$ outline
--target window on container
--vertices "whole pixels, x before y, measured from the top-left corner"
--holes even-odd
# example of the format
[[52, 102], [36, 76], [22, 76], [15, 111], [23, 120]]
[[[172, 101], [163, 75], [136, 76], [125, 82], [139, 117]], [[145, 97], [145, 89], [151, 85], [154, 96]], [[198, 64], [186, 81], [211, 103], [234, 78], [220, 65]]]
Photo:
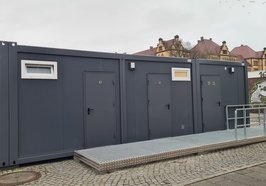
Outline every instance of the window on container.
[[52, 72], [52, 66], [28, 66], [27, 64], [26, 69], [27, 69], [27, 73], [35, 73], [39, 74], [37, 73], [44, 74], [51, 74]]
[[44, 61], [26, 60], [22, 60], [21, 63], [21, 78], [24, 79], [57, 79], [57, 62], [51, 61]]
[[192, 80], [190, 78], [190, 68], [175, 68], [175, 67], [171, 69], [172, 71], [172, 81], [188, 81]]

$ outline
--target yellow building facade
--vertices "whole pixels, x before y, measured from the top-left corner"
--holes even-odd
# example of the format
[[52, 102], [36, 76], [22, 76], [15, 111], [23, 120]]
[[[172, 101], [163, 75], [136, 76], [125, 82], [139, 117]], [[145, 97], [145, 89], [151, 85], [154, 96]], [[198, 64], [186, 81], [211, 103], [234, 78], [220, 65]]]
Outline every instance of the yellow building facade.
[[190, 52], [188, 51], [190, 50], [185, 49], [182, 44], [182, 41], [180, 40], [178, 35], [176, 35], [173, 40], [165, 41], [161, 38], [159, 38], [159, 41], [156, 48], [156, 52], [155, 54], [156, 56], [165, 57], [189, 57]]
[[247, 58], [246, 60], [248, 63], [248, 70], [251, 71], [266, 71], [266, 48], [264, 48], [263, 52], [259, 53], [257, 57], [258, 58]]

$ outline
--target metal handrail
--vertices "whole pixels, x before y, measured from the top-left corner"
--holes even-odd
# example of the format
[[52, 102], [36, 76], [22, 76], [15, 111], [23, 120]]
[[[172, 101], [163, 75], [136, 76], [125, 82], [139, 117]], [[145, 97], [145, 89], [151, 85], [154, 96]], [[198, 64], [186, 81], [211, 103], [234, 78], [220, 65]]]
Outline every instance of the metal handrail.
[[[260, 114], [260, 110], [263, 110], [263, 132], [265, 136], [266, 134], [266, 107], [262, 107], [258, 106], [260, 107], [250, 108], [242, 108], [236, 109], [234, 115], [235, 115], [234, 119], [235, 129], [235, 137], [236, 141], [238, 139], [237, 132], [238, 127], [244, 127], [244, 136], [246, 140], [247, 138], [247, 126], [251, 126], [251, 123], [247, 123], [247, 118], [251, 118], [249, 117], [247, 117], [247, 111], [252, 110], [258, 110]], [[238, 122], [239, 117], [238, 116], [238, 112], [241, 111], [244, 113], [243, 120], [244, 118], [244, 124], [238, 125], [237, 120]], [[259, 119], [259, 123], [260, 125], [260, 121]]]
[[[232, 118], [229, 117], [229, 108], [233, 108], [242, 107], [243, 109], [247, 107], [249, 107], [253, 108], [255, 106], [260, 107], [258, 108], [265, 106], [266, 106], [266, 104], [243, 104], [241, 105], [226, 105], [226, 127], [228, 131], [229, 129], [229, 120], [234, 120], [234, 117]], [[259, 122], [260, 124], [260, 111], [259, 109], [258, 116]]]

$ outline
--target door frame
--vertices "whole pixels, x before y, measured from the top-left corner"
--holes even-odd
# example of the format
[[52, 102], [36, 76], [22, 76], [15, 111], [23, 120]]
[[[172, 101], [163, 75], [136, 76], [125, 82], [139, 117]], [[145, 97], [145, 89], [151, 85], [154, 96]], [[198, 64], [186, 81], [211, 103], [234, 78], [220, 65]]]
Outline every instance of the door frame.
[[[151, 136], [150, 121], [149, 104], [149, 83], [148, 76], [151, 75], [169, 75], [170, 81], [170, 105], [172, 102], [172, 94], [171, 77], [171, 73], [154, 73], [150, 72], [152, 73], [147, 73], [146, 76], [146, 94], [147, 102], [146, 106], [147, 110], [147, 118], [148, 124], [147, 122], [148, 133], [147, 138], [148, 136], [148, 140], [151, 140]], [[173, 136], [173, 118], [172, 109], [170, 110], [171, 114], [170, 112], [171, 118], [170, 116], [171, 122], [171, 136]]]
[[[221, 79], [221, 75], [219, 74], [201, 74], [200, 77], [200, 95], [201, 111], [201, 115], [202, 131], [203, 133], [208, 131], [205, 131], [205, 126], [203, 114], [204, 111], [203, 106], [203, 102], [202, 100], [203, 98], [202, 89], [203, 91], [202, 86], [203, 88], [202, 78], [203, 76], [207, 76], [214, 77], [212, 76], [219, 77], [220, 81]], [[222, 113], [222, 109], [220, 109], [221, 115], [221, 117], [223, 117]], [[220, 92], [221, 90], [221, 80], [220, 82]], [[221, 97], [221, 91], [220, 93], [220, 99]]]
[[84, 71], [82, 72], [83, 94], [83, 136], [84, 134], [83, 141], [83, 146], [84, 148], [88, 148], [88, 136], [87, 132], [86, 132], [88, 128], [87, 121], [87, 113], [86, 94], [86, 74], [89, 73], [110, 73], [114, 74], [114, 100], [116, 105], [114, 109], [115, 121], [114, 120], [115, 136], [116, 134], [115, 144], [119, 143], [117, 142], [121, 143], [121, 129], [118, 127], [121, 127], [121, 123], [119, 122], [117, 110], [121, 111], [120, 110], [120, 103], [118, 99], [117, 101], [117, 93], [116, 88], [117, 90], [117, 84], [115, 80], [117, 78], [115, 77], [117, 72], [113, 71]]

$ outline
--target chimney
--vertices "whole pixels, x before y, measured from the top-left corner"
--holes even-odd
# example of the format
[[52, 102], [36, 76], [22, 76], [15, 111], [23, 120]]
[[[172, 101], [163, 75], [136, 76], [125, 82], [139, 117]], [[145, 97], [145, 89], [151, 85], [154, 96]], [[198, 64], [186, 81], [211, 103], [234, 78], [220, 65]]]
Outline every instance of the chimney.
[[266, 51], [266, 47], [262, 48], [265, 50], [263, 51]]
[[209, 38], [210, 41], [212, 41], [212, 38]]
[[163, 41], [163, 39], [161, 38], [159, 38], [159, 41]]
[[150, 50], [153, 49], [153, 46], [150, 46]]
[[175, 35], [174, 39], [175, 37], [175, 39], [179, 39], [179, 35]]
[[203, 35], [201, 38], [201, 41], [205, 40], [204, 39]]
[[223, 41], [222, 44], [225, 45], [226, 43], [226, 41]]

